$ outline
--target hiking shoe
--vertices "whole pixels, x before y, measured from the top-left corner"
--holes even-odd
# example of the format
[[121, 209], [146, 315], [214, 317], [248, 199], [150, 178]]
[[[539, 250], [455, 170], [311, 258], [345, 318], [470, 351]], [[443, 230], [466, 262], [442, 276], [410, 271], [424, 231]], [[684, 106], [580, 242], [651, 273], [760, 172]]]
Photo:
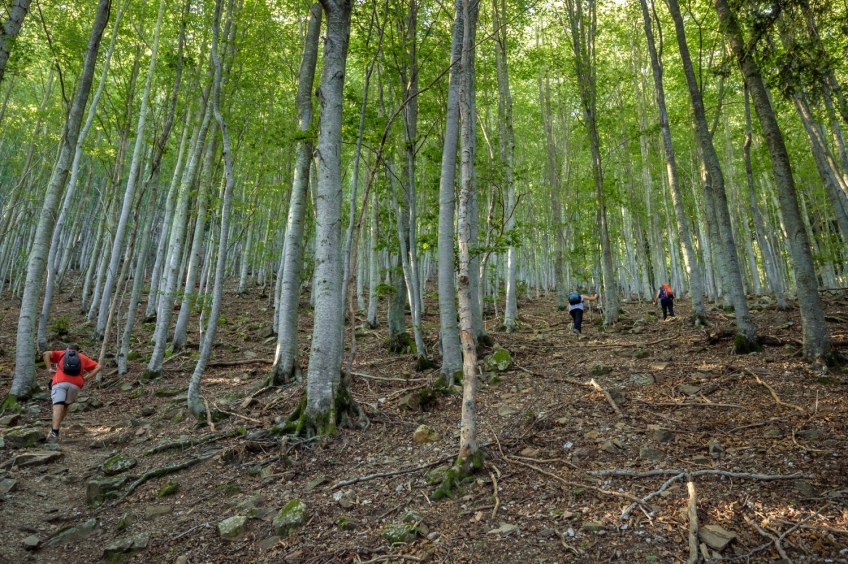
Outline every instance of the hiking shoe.
[[49, 444], [57, 444], [59, 441], [59, 435], [52, 432], [51, 432], [46, 439], [45, 442]]

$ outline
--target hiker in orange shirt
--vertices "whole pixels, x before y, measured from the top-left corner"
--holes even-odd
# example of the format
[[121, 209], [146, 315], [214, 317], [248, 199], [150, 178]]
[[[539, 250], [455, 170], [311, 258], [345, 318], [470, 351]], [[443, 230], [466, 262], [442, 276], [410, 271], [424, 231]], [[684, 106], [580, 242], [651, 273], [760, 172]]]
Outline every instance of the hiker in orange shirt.
[[663, 320], [666, 320], [668, 316], [675, 318], [674, 309], [674, 294], [672, 289], [668, 283], [664, 283], [660, 287], [653, 301], [654, 306], [659, 301], [661, 305], [663, 314]]
[[[78, 344], [69, 344], [65, 350], [45, 351], [42, 356], [46, 366], [54, 373], [51, 382], [51, 398], [53, 406], [52, 427], [50, 434], [47, 438], [47, 442], [54, 443], [58, 442], [60, 426], [67, 413], [69, 406], [75, 402], [80, 391], [87, 379], [96, 376], [101, 370], [101, 365], [80, 352]], [[50, 366], [56, 364], [55, 370]]]

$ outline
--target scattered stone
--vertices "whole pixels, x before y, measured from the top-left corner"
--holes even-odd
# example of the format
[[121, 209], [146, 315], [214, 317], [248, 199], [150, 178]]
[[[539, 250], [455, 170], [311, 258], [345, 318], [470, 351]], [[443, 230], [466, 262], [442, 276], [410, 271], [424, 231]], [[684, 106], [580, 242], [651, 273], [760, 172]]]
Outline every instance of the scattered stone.
[[669, 366], [669, 363], [665, 362], [655, 362], [657, 363], [652, 363], [650, 366], [651, 370], [659, 371], [663, 370]]
[[555, 529], [550, 528], [546, 528], [539, 531], [538, 536], [540, 538], [547, 539], [555, 537], [557, 534]]
[[145, 520], [150, 521], [162, 516], [172, 513], [173, 507], [169, 505], [150, 505], [145, 508], [145, 512], [144, 516]]
[[503, 406], [498, 409], [498, 415], [501, 417], [508, 417], [520, 413], [520, 410], [516, 408], [508, 406]]
[[768, 428], [764, 430], [763, 435], [765, 438], [776, 439], [784, 437], [784, 433], [780, 428], [771, 427], [773, 428]]
[[383, 536], [388, 540], [390, 544], [405, 543], [412, 541], [416, 535], [415, 528], [408, 524], [394, 524], [386, 527], [383, 531]]
[[275, 533], [283, 538], [287, 537], [291, 532], [300, 527], [305, 523], [306, 505], [298, 499], [293, 499], [286, 504], [274, 518], [272, 523]]
[[107, 562], [121, 562], [126, 558], [143, 551], [148, 547], [150, 537], [150, 533], [141, 533], [136, 535], [115, 541], [104, 548], [103, 557]]
[[14, 490], [18, 480], [7, 478], [0, 480], [0, 495], [4, 495]]
[[817, 492], [815, 487], [809, 482], [805, 480], [793, 480], [793, 486], [803, 497], [812, 498], [817, 496]]
[[17, 449], [31, 448], [36, 446], [43, 440], [46, 435], [43, 429], [31, 427], [18, 427], [10, 430], [3, 434], [3, 438], [5, 442], [10, 448]]
[[168, 481], [161, 487], [156, 497], [162, 498], [174, 495], [179, 491], [179, 484], [175, 482]]
[[177, 397], [180, 393], [185, 392], [183, 388], [174, 387], [172, 388], [167, 387], [165, 388], [157, 389], [154, 394], [159, 397]]
[[328, 482], [328, 476], [322, 475], [317, 477], [311, 481], [304, 487], [304, 491], [308, 492], [313, 490], [318, 487]]
[[656, 449], [648, 447], [641, 447], [639, 451], [639, 457], [641, 460], [656, 461], [661, 461], [665, 459], [666, 455], [663, 451]]
[[654, 376], [650, 374], [631, 374], [630, 380], [634, 383], [640, 386], [648, 386], [653, 384], [656, 382]]
[[1, 468], [9, 468], [16, 464], [20, 468], [46, 465], [59, 459], [64, 456], [62, 452], [50, 451], [36, 451], [30, 453], [22, 454], [9, 459], [2, 463]]
[[152, 415], [154, 414], [156, 410], [155, 406], [151, 405], [147, 404], [149, 405], [144, 405], [141, 410], [141, 414], [143, 417], [147, 417]]
[[817, 440], [821, 438], [822, 434], [819, 429], [807, 429], [794, 433], [798, 436], [803, 438], [807, 440]]
[[429, 443], [438, 441], [441, 437], [437, 431], [427, 425], [421, 424], [416, 430], [413, 435], [413, 441], [416, 443]]
[[703, 455], [696, 455], [691, 459], [694, 464], [703, 465], [709, 465], [712, 463], [712, 459], [710, 457]]
[[237, 540], [244, 532], [249, 517], [238, 515], [236, 516], [230, 517], [218, 523], [217, 528], [219, 536], [225, 540]]
[[692, 385], [685, 384], [678, 387], [679, 390], [683, 393], [689, 396], [693, 396], [700, 392], [700, 387]]
[[603, 524], [596, 522], [588, 521], [581, 524], [581, 530], [585, 532], [598, 532], [604, 529]]
[[600, 446], [600, 450], [611, 454], [615, 454], [620, 453], [621, 447], [616, 445], [614, 441], [609, 440], [605, 442]]
[[591, 430], [584, 434], [584, 438], [588, 440], [594, 440], [598, 439], [600, 433], [596, 430]]
[[718, 525], [704, 525], [699, 528], [698, 535], [701, 541], [711, 548], [719, 552], [723, 550], [738, 536], [734, 533], [729, 531]]
[[274, 336], [275, 332], [273, 326], [268, 325], [259, 330], [257, 335], [259, 339], [266, 339]]
[[594, 363], [591, 368], [591, 374], [594, 376], [603, 376], [608, 374], [612, 372], [613, 368], [609, 366], [602, 363]]
[[113, 497], [117, 497], [119, 491], [126, 483], [130, 478], [127, 476], [115, 478], [97, 478], [89, 480], [86, 485], [86, 494], [87, 502], [91, 505], [99, 505]]
[[17, 425], [20, 420], [20, 414], [15, 413], [1, 417], [0, 418], [0, 426], [7, 427], [13, 427]]
[[175, 424], [181, 423], [185, 418], [185, 411], [181, 409], [174, 414], [175, 415], [171, 418], [171, 422]]
[[272, 548], [276, 546], [279, 542], [281, 540], [279, 536], [274, 535], [256, 543], [257, 547], [262, 550], [267, 550]]
[[487, 532], [487, 534], [495, 534], [506, 535], [514, 531], [518, 530], [519, 527], [513, 524], [503, 523], [496, 529], [493, 529]]
[[262, 494], [256, 494], [246, 498], [237, 504], [235, 508], [240, 514], [245, 514], [252, 517], [256, 515], [256, 509], [264, 503], [264, 499]]
[[137, 461], [120, 453], [104, 461], [100, 468], [106, 476], [112, 476], [130, 469], [136, 466]]
[[125, 392], [129, 392], [133, 390], [134, 386], [133, 384], [123, 384], [120, 389]]
[[77, 542], [85, 539], [92, 535], [98, 525], [98, 521], [95, 517], [80, 525], [63, 529], [46, 543], [47, 547], [52, 548], [73, 542]]
[[512, 363], [512, 358], [510, 353], [507, 349], [499, 348], [485, 358], [484, 363], [485, 370], [488, 372], [494, 372], [492, 371], [502, 372], [508, 369]]
[[349, 531], [354, 530], [359, 527], [360, 524], [356, 520], [343, 516], [337, 519], [335, 523], [337, 527], [341, 530], [345, 531]]
[[355, 504], [356, 497], [353, 490], [349, 490], [342, 492], [336, 492], [341, 494], [336, 498], [340, 506], [344, 509], [351, 509]]
[[410, 411], [414, 411], [418, 409], [420, 405], [420, 401], [419, 397], [417, 393], [410, 393], [400, 398], [399, 404], [399, 408]]
[[635, 326], [637, 327], [633, 327], [630, 331], [631, 334], [640, 334], [644, 332], [644, 328], [641, 326]]
[[31, 535], [23, 539], [22, 544], [25, 550], [33, 551], [38, 549], [41, 543], [41, 541], [39, 537], [35, 535]]
[[650, 354], [647, 350], [643, 349], [638, 349], [633, 353], [634, 358], [638, 359], [642, 359], [646, 358], [651, 355]]
[[649, 426], [648, 431], [648, 437], [652, 440], [658, 442], [673, 442], [675, 439], [675, 435], [671, 430], [664, 428], [656, 426]]
[[712, 458], [716, 459], [720, 458], [724, 454], [725, 450], [716, 439], [711, 439], [708, 444], [709, 453]]

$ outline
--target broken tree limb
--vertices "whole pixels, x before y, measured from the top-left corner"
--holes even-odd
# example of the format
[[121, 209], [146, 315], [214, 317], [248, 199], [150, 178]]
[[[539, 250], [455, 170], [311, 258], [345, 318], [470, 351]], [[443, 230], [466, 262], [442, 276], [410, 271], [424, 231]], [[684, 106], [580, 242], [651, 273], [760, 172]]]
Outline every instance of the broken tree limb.
[[406, 474], [429, 468], [456, 458], [456, 455], [451, 455], [429, 463], [424, 464], [412, 468], [389, 472], [371, 474], [347, 480], [337, 482], [331, 489], [335, 489], [346, 486], [378, 478]]
[[161, 468], [147, 472], [137, 479], [131, 484], [126, 492], [109, 505], [102, 506], [101, 510], [108, 507], [112, 508], [116, 506], [135, 491], [140, 486], [149, 480], [178, 472], [185, 469], [190, 468], [211, 458], [216, 455], [207, 455], [207, 456], [191, 459], [182, 463], [171, 466]]
[[375, 376], [369, 374], [358, 372], [351, 372], [352, 375], [364, 378], [383, 381], [413, 382], [423, 382], [430, 380], [427, 378], [394, 378]]
[[592, 378], [589, 383], [592, 387], [601, 392], [602, 392], [608, 402], [619, 417], [624, 416], [621, 410], [613, 399], [608, 391], [602, 387]]
[[772, 541], [778, 553], [785, 562], [792, 564], [792, 560], [788, 556], [782, 546], [778, 537], [766, 531], [750, 518], [747, 516], [743, 516], [745, 521], [754, 528], [755, 528], [760, 535]]
[[497, 512], [500, 506], [500, 499], [498, 495], [498, 483], [496, 478], [493, 472], [489, 472], [489, 474], [493, 484], [493, 494], [495, 502], [492, 512], [492, 520], [494, 520], [497, 514]]
[[785, 407], [789, 407], [795, 409], [804, 413], [807, 413], [807, 410], [797, 405], [785, 402], [778, 396], [773, 387], [766, 382], [761, 379], [758, 375], [749, 369], [744, 370], [754, 377], [757, 383], [767, 388], [770, 393], [777, 404]]
[[689, 498], [687, 513], [688, 515], [688, 527], [689, 557], [688, 564], [697, 564], [699, 559], [699, 548], [698, 533], [699, 527], [697, 513], [697, 495], [692, 475], [687, 475], [687, 487]]
[[644, 502], [637, 497], [626, 492], [618, 492], [606, 490], [590, 485], [577, 482], [572, 482], [554, 474], [546, 471], [536, 466], [513, 459], [506, 459], [512, 462], [530, 468], [540, 473], [556, 480], [565, 485], [593, 490], [603, 494], [618, 497], [622, 497], [640, 505], [643, 506]]
[[253, 364], [273, 364], [273, 359], [261, 359], [258, 358], [254, 359], [235, 361], [223, 361], [211, 363], [207, 364], [207, 368], [229, 367]]
[[[646, 503], [655, 497], [659, 496], [671, 486], [675, 482], [685, 477], [685, 473], [681, 472], [668, 479], [659, 489], [649, 494], [642, 498], [642, 502]], [[637, 506], [637, 504], [633, 503], [622, 511], [620, 518], [623, 522], [629, 519], [630, 514]]]
[[221, 433], [211, 434], [203, 436], [198, 439], [188, 439], [173, 441], [158, 445], [150, 449], [143, 452], [144, 457], [169, 450], [180, 449], [233, 437], [239, 434], [238, 429]]

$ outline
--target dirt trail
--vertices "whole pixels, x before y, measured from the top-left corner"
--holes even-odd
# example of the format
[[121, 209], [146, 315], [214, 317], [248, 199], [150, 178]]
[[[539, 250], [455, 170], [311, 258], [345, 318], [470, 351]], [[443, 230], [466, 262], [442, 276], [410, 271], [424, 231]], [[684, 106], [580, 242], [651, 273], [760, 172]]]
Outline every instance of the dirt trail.
[[[414, 374], [412, 357], [385, 354], [385, 330], [361, 331], [352, 395], [364, 405], [373, 425], [366, 431], [343, 430], [334, 441], [280, 442], [260, 435], [294, 407], [302, 394], [302, 385], [266, 391], [245, 407], [245, 398], [259, 387], [275, 343], [261, 336], [271, 317], [267, 297], [227, 295], [226, 321], [202, 392], [212, 405], [234, 414], [216, 424], [215, 434], [244, 430], [244, 434], [209, 441], [212, 431], [186, 416], [184, 395], [196, 348], [168, 361], [164, 378], [143, 386], [135, 381], [144, 365], [132, 361], [130, 374], [106, 389], [83, 391], [105, 405], [69, 416], [62, 440], [63, 459], [44, 466], [16, 469], [0, 477], [17, 479], [16, 488], [0, 498], [0, 561], [95, 561], [116, 540], [139, 562], [316, 562], [391, 561], [391, 554], [412, 561], [642, 561], [678, 562], [688, 557], [688, 488], [671, 473], [639, 477], [590, 474], [616, 469], [634, 473], [687, 470], [695, 474], [698, 522], [706, 532], [720, 526], [735, 536], [721, 554], [729, 558], [749, 553], [808, 518], [781, 542], [794, 562], [845, 561], [848, 541], [848, 488], [845, 481], [848, 376], [841, 368], [825, 374], [801, 363], [791, 342], [798, 337], [797, 311], [779, 312], [766, 304], [753, 310], [760, 331], [790, 345], [739, 358], [726, 354], [731, 342], [685, 326], [679, 319], [666, 324], [651, 317], [657, 311], [645, 305], [625, 305], [625, 319], [610, 333], [601, 333], [588, 319], [582, 338], [570, 334], [566, 315], [546, 301], [521, 303], [519, 333], [501, 334], [492, 320], [486, 325], [497, 343], [512, 353], [512, 365], [504, 372], [487, 371], [481, 382], [478, 411], [481, 443], [488, 444], [486, 468], [453, 499], [434, 500], [426, 476], [456, 453], [460, 396], [442, 395], [424, 409], [410, 405], [410, 394], [436, 377], [435, 373]], [[124, 499], [93, 507], [86, 502], [87, 482], [104, 479], [100, 465], [115, 452], [136, 460], [136, 466], [116, 476], [140, 477], [144, 472], [211, 456], [193, 467], [148, 481]], [[81, 525], [93, 517], [99, 520], [89, 537], [60, 546], [26, 551], [22, 540], [36, 534], [44, 544], [63, 527]], [[279, 539], [271, 520], [294, 498], [306, 504], [306, 525]], [[234, 540], [221, 540], [216, 527], [224, 518], [248, 516], [244, 533]], [[147, 456], [145, 450], [181, 437], [207, 441]], [[408, 542], [391, 546], [386, 529], [401, 526], [410, 519]], [[428, 343], [435, 343], [439, 322], [433, 305], [424, 321]], [[829, 316], [848, 320], [848, 302], [832, 299], [827, 304]], [[42, 400], [24, 421], [46, 423], [49, 406]], [[714, 310], [712, 334], [732, 328], [732, 319]], [[436, 433], [429, 442], [413, 442], [413, 433], [424, 423]], [[772, 561], [779, 553], [770, 545], [752, 554], [752, 561]], [[795, 473], [805, 477], [785, 480], [752, 479], [743, 474], [783, 476]], [[303, 313], [300, 342], [306, 351], [310, 314]], [[0, 452], [0, 464], [21, 452], [8, 447]], [[138, 343], [147, 343], [151, 327], [139, 326]], [[14, 336], [0, 334], [0, 347], [10, 351]], [[158, 497], [168, 481], [178, 485], [173, 495]], [[381, 475], [338, 488], [337, 481]], [[10, 328], [16, 311], [9, 309], [1, 316]], [[651, 495], [650, 500], [629, 510], [632, 500]], [[9, 356], [0, 358], [2, 373], [9, 374]], [[72, 336], [89, 348], [83, 329]], [[833, 334], [845, 333], [846, 326], [833, 323]], [[685, 301], [676, 307], [682, 317], [688, 312]], [[146, 539], [144, 549], [130, 543]]]

